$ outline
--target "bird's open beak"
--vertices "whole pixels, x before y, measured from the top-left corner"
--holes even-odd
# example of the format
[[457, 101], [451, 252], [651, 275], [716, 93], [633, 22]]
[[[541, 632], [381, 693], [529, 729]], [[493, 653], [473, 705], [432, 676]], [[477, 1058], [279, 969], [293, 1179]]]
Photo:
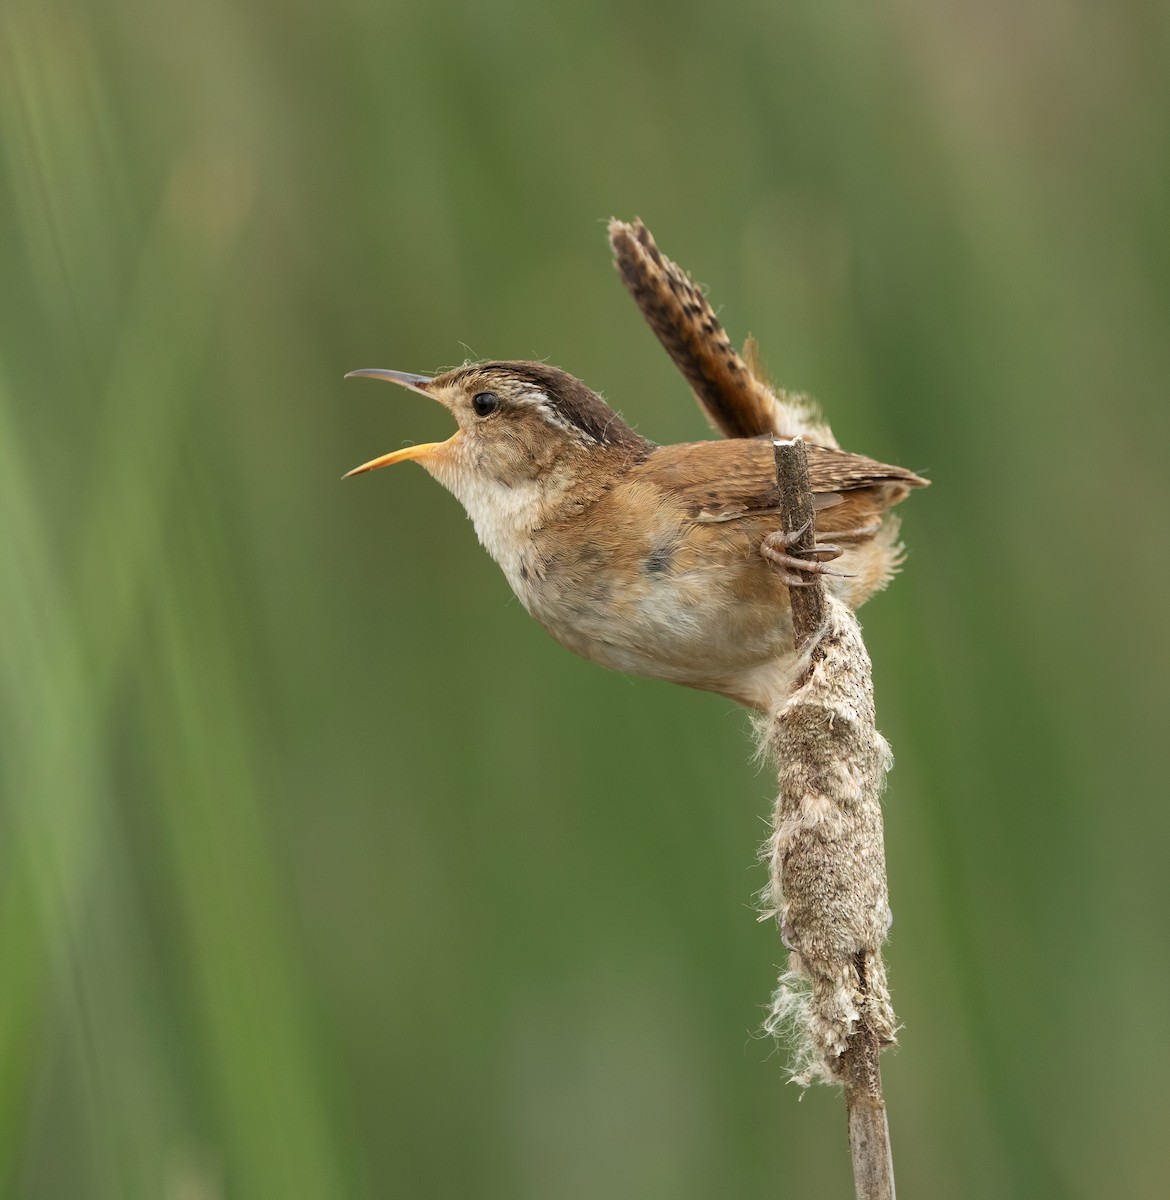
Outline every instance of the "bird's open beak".
[[[405, 461], [422, 459], [455, 440], [459, 436], [458, 432], [445, 442], [433, 442], [408, 447], [381, 456], [363, 464], [346, 473], [345, 478]], [[426, 388], [432, 381], [430, 377], [383, 369], [359, 369], [346, 374], [345, 378], [366, 377], [390, 381], [424, 395], [432, 395]]]

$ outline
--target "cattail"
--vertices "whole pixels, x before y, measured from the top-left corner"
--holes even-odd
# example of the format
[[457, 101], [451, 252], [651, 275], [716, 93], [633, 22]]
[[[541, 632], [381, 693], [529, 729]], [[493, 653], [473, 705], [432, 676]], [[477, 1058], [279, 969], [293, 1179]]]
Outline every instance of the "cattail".
[[798, 1040], [796, 1077], [806, 1084], [815, 1078], [840, 1082], [843, 1056], [861, 1024], [869, 1026], [882, 1045], [893, 1042], [896, 1022], [890, 1003], [881, 951], [889, 923], [880, 796], [892, 760], [887, 744], [875, 727], [869, 660], [856, 619], [844, 604], [826, 595], [826, 622], [810, 653], [810, 670], [792, 693], [760, 726], [762, 748], [777, 766], [780, 787], [773, 818], [773, 831], [762, 852], [771, 872], [765, 914], [776, 919], [790, 956], [766, 1025], [774, 1031], [784, 1024], [795, 1029]]
[[[880, 1050], [894, 1041], [896, 1026], [881, 949], [890, 924], [880, 797], [893, 756], [876, 727], [870, 662], [856, 617], [814, 578], [810, 586], [790, 588], [794, 641], [806, 664], [788, 697], [758, 723], [762, 751], [776, 763], [779, 785], [771, 836], [762, 853], [770, 868], [765, 915], [775, 918], [790, 956], [773, 999], [767, 1026], [775, 1031], [787, 1027], [795, 1040], [794, 1077], [806, 1084], [816, 1079], [844, 1085], [857, 1200], [894, 1200], [894, 1176], [879, 1064]], [[805, 447], [796, 439], [774, 443], [782, 522], [786, 530], [805, 530], [796, 548], [810, 548], [815, 540]]]

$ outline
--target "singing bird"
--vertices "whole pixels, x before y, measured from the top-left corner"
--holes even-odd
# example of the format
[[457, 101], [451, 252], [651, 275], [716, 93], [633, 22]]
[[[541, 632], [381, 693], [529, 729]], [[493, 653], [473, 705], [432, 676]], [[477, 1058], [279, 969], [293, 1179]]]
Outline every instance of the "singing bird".
[[[755, 710], [768, 711], [784, 698], [795, 654], [788, 591], [818, 573], [833, 592], [854, 608], [887, 583], [898, 564], [897, 522], [883, 513], [927, 481], [911, 471], [840, 450], [826, 427], [800, 399], [769, 389], [732, 349], [700, 294], [692, 295], [663, 279], [676, 301], [694, 308], [669, 328], [689, 324], [703, 335], [669, 348], [716, 426], [731, 435], [724, 440], [658, 446], [631, 428], [599, 395], [567, 372], [536, 361], [493, 361], [468, 364], [434, 377], [374, 368], [349, 373], [389, 381], [438, 402], [452, 414], [459, 428], [447, 441], [411, 446], [366, 462], [350, 476], [408, 460], [418, 463], [461, 501], [481, 541], [528, 612], [565, 648], [609, 668], [718, 693]], [[805, 556], [790, 553], [795, 539], [780, 529], [773, 442], [775, 436], [800, 436], [805, 441], [818, 536], [830, 539]]]

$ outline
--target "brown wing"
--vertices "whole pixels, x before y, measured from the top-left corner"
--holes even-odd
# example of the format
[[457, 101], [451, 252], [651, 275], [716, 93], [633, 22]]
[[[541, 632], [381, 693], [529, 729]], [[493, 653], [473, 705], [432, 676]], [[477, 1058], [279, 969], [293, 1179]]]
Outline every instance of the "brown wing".
[[[680, 444], [655, 448], [638, 470], [681, 502], [693, 519], [706, 524], [777, 512], [778, 496], [771, 439], [734, 440]], [[810, 480], [815, 507], [826, 512], [823, 520], [818, 517], [818, 528], [843, 529], [864, 522], [858, 519], [864, 510], [873, 517], [904, 498], [912, 488], [926, 485], [927, 481], [907, 470], [836, 449], [807, 444]]]

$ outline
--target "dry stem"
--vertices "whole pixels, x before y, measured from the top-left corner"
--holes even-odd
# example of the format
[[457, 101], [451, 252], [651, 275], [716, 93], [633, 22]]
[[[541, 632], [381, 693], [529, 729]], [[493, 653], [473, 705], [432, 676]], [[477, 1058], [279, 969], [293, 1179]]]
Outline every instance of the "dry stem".
[[[774, 446], [782, 524], [786, 531], [804, 528], [804, 533], [790, 550], [795, 556], [812, 549], [816, 540], [813, 505], [807, 463], [807, 455], [803, 444], [799, 438], [786, 441], [775, 441]], [[820, 577], [810, 574], [810, 586], [789, 589], [795, 647], [799, 653], [809, 643], [821, 628], [825, 619], [825, 593]]]
[[[888, 921], [879, 793], [889, 761], [887, 746], [874, 727], [870, 667], [855, 619], [845, 606], [827, 596], [816, 575], [812, 586], [790, 589], [795, 648], [809, 653], [808, 665], [791, 697], [773, 717], [767, 740], [779, 766], [781, 788], [767, 854], [772, 867], [774, 908], [791, 954], [789, 972], [811, 984], [811, 996], [801, 1004], [811, 1045], [806, 1052], [806, 1075], [820, 1073], [844, 1085], [857, 1200], [894, 1200], [894, 1176], [879, 1064], [880, 1049], [894, 1038], [894, 1022], [880, 949]], [[797, 439], [774, 445], [784, 529], [801, 529], [812, 513], [804, 443]], [[774, 1012], [786, 1013], [794, 1008], [790, 987], [783, 980]], [[797, 548], [810, 548], [815, 538], [811, 525]]]

